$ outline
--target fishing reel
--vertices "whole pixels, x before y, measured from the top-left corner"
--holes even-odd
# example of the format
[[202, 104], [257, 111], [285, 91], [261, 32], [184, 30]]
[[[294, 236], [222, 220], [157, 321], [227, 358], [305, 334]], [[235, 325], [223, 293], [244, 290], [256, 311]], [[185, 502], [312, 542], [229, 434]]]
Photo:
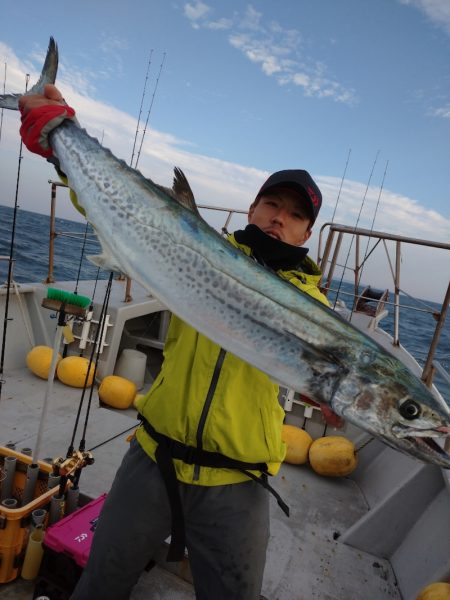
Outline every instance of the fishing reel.
[[59, 475], [62, 477], [70, 478], [74, 473], [79, 472], [86, 466], [94, 463], [94, 458], [91, 452], [85, 451], [73, 450], [72, 454], [68, 457], [65, 458], [61, 457], [54, 459], [53, 463], [53, 467], [55, 475]]

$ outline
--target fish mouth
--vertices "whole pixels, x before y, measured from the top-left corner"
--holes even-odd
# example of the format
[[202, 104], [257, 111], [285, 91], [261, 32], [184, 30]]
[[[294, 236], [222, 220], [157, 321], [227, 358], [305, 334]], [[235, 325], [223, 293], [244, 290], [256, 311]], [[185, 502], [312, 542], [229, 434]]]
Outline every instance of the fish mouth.
[[392, 431], [397, 438], [405, 440], [427, 454], [433, 454], [445, 459], [450, 464], [450, 455], [435, 440], [435, 438], [442, 440], [450, 435], [450, 428], [446, 427], [439, 427], [431, 429], [416, 429], [397, 424], [392, 427]]

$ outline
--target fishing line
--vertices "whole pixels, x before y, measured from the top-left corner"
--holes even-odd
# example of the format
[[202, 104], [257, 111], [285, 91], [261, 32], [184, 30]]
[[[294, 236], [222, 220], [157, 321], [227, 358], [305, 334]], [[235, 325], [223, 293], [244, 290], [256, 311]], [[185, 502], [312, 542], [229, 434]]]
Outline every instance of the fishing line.
[[84, 256], [84, 254], [86, 243], [88, 230], [89, 226], [89, 222], [86, 222], [85, 230], [84, 233], [82, 246], [81, 250], [79, 263], [77, 275], [76, 279], [76, 283], [74, 293], [78, 295], [78, 287], [81, 271], [82, 264]]
[[88, 452], [91, 452], [106, 444], [115, 439], [122, 436], [137, 427], [138, 423], [133, 425], [121, 432], [107, 439], [93, 447], [88, 450]]
[[[386, 164], [381, 184], [373, 217], [370, 229], [370, 234], [367, 239], [366, 249], [361, 264], [361, 269], [359, 270], [357, 282], [357, 290], [359, 290], [359, 286], [361, 281], [364, 268], [367, 260], [379, 243], [379, 240], [369, 253], [369, 246], [374, 227], [375, 222], [377, 214], [382, 193], [384, 186], [389, 161], [386, 161]], [[355, 300], [350, 317], [350, 322], [354, 311], [356, 304]]]
[[154, 101], [160, 78], [165, 60], [166, 54], [164, 51], [158, 75], [156, 81], [155, 86], [152, 97], [145, 124], [143, 132], [141, 139], [139, 150], [134, 167], [136, 170], [138, 163], [140, 156], [145, 135], [146, 135], [147, 127]]
[[354, 240], [361, 215], [365, 202], [367, 194], [375, 167], [377, 162], [380, 151], [378, 150], [374, 161], [372, 167], [361, 204], [355, 225], [353, 230], [353, 234], [351, 238], [349, 247], [346, 259], [342, 269], [341, 279], [340, 279], [336, 293], [333, 308], [336, 308], [336, 306], [342, 284], [344, 276], [350, 256]]
[[[1, 399], [2, 389], [4, 381], [3, 378], [5, 357], [6, 345], [6, 338], [7, 326], [9, 319], [9, 305], [12, 281], [12, 272], [14, 256], [15, 240], [15, 236], [17, 217], [19, 188], [21, 168], [23, 143], [22, 140], [20, 142], [16, 183], [15, 198], [13, 214], [11, 235], [10, 252], [8, 263], [7, 290], [5, 302], [3, 329], [1, 354], [0, 361], [0, 401]], [[30, 75], [26, 73], [25, 82], [25, 93], [27, 92]]]
[[349, 148], [347, 159], [343, 174], [341, 180], [341, 182], [333, 213], [331, 222], [334, 223], [334, 220], [339, 201], [341, 193], [341, 192], [345, 178], [348, 166], [351, 152], [351, 148]]
[[154, 50], [151, 49], [148, 62], [146, 76], [145, 75], [144, 85], [139, 112], [134, 141], [133, 145], [132, 154], [130, 162], [130, 166], [133, 167], [133, 162], [135, 151], [140, 122], [141, 117], [142, 113], [144, 98], [146, 93], [146, 89], [149, 76], [149, 72], [151, 64], [152, 55]]

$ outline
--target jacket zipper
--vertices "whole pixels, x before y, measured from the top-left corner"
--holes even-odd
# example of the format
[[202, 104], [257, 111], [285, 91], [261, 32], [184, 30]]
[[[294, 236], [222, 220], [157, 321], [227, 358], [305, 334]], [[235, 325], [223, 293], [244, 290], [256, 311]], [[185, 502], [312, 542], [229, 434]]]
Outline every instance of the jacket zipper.
[[[221, 348], [215, 365], [209, 388], [199, 421], [196, 438], [197, 442], [197, 448], [201, 450], [203, 446], [203, 442], [202, 441], [204, 428], [209, 411], [216, 389], [218, 381], [227, 350]], [[200, 465], [194, 465], [194, 474], [193, 479], [198, 481], [200, 474]]]

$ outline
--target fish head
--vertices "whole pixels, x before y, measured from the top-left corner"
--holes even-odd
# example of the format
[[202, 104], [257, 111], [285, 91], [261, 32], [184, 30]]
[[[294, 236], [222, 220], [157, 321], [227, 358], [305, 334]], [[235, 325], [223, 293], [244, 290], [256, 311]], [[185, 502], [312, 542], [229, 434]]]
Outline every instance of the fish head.
[[450, 439], [450, 408], [396, 358], [384, 355], [367, 362], [367, 366], [361, 365], [365, 357], [358, 357], [358, 365], [350, 370], [338, 386], [331, 404], [334, 411], [357, 426], [371, 433], [392, 447], [420, 460], [450, 469], [450, 456], [444, 447], [446, 438]]

